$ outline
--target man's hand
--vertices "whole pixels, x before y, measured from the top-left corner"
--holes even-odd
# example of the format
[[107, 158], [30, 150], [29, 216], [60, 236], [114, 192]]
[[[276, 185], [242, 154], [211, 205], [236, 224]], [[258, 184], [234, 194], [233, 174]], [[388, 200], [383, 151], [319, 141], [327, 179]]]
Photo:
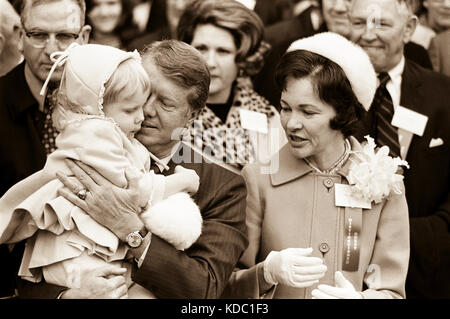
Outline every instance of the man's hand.
[[123, 299], [128, 298], [127, 294], [128, 290], [125, 278], [126, 268], [120, 268], [113, 266], [106, 266], [86, 273], [86, 275], [79, 279], [80, 288], [72, 288], [63, 292], [60, 299]]
[[144, 225], [137, 215], [140, 211], [138, 204], [139, 196], [138, 176], [131, 170], [126, 170], [125, 175], [128, 181], [128, 188], [124, 189], [116, 186], [109, 181], [92, 168], [78, 161], [66, 160], [66, 164], [71, 170], [79, 181], [88, 192], [84, 200], [79, 198], [76, 194], [80, 189], [79, 183], [75, 182], [62, 173], [58, 172], [56, 174], [58, 178], [67, 188], [62, 188], [58, 191], [58, 195], [62, 196], [83, 210], [99, 223], [109, 229], [122, 241], [126, 241], [126, 236], [130, 233], [142, 229]]

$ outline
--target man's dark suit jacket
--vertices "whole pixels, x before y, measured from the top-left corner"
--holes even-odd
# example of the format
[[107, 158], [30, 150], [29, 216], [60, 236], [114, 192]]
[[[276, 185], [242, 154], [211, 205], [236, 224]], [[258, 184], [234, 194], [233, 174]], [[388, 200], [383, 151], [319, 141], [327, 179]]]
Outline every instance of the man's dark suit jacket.
[[[44, 166], [46, 158], [45, 152], [38, 136], [38, 133], [33, 122], [33, 114], [38, 108], [38, 103], [33, 96], [26, 82], [24, 72], [25, 61], [12, 70], [5, 76], [0, 78], [0, 196], [4, 194], [11, 186], [35, 172], [39, 170]], [[14, 272], [16, 271], [21, 259], [21, 245], [18, 245], [11, 255], [5, 245], [0, 245], [0, 260], [2, 260], [0, 268], [0, 296], [11, 295], [14, 291]]]
[[[186, 162], [178, 163], [184, 167], [195, 170], [200, 179], [200, 186], [193, 198], [199, 207], [203, 218], [202, 233], [198, 240], [187, 250], [185, 254], [178, 251], [170, 244], [156, 236], [152, 235], [151, 244], [142, 266], [132, 274], [133, 281], [150, 290], [159, 298], [216, 298], [220, 297], [237, 262], [248, 245], [245, 222], [246, 197], [247, 193], [244, 180], [241, 176], [215, 164], [208, 163], [184, 143], [179, 151], [169, 164], [170, 170], [163, 175], [172, 174], [177, 163], [174, 163], [174, 158], [185, 158]], [[192, 163], [195, 158], [201, 159], [201, 163]]]
[[[133, 270], [132, 277], [133, 281], [152, 291], [157, 298], [219, 298], [223, 291], [234, 268], [248, 244], [245, 225], [246, 191], [245, 182], [241, 176], [215, 164], [206, 163], [204, 158], [185, 144], [181, 144], [180, 148], [169, 163], [170, 170], [163, 173], [165, 175], [172, 174], [176, 165], [180, 164], [186, 168], [195, 170], [200, 179], [200, 186], [193, 198], [199, 207], [203, 218], [202, 232], [198, 240], [188, 249], [184, 252], [176, 250], [172, 245], [155, 235], [152, 235], [151, 244], [143, 263], [139, 269]], [[25, 298], [56, 298], [64, 288], [44, 283], [34, 284], [21, 280], [19, 289], [20, 297]], [[194, 159], [198, 161], [193, 163]]]
[[37, 111], [38, 107], [38, 103], [33, 96], [25, 80], [24, 69], [25, 63], [22, 63], [5, 76], [0, 78], [0, 140], [1, 160], [0, 165], [2, 173], [0, 177], [0, 195], [3, 195], [11, 186], [35, 172], [39, 170], [44, 166], [46, 158], [45, 151], [40, 141], [38, 133], [33, 121], [33, 113]]
[[[423, 68], [407, 59], [402, 77], [400, 105], [407, 108], [428, 116], [428, 122], [422, 137], [414, 135], [409, 148], [406, 159], [411, 167], [404, 172], [404, 179], [410, 219], [411, 251], [409, 269], [406, 286], [407, 298], [450, 298], [450, 235], [449, 231], [450, 219], [450, 78], [435, 72]], [[368, 133], [373, 136], [375, 127], [373, 112], [368, 112], [365, 120], [366, 129], [358, 138]], [[430, 149], [430, 140], [440, 138], [444, 144]]]

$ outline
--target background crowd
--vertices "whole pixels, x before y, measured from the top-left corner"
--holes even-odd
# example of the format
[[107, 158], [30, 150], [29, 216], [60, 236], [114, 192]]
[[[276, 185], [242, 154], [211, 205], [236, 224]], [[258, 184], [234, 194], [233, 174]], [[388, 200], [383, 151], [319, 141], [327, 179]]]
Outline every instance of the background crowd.
[[[157, 166], [163, 175], [173, 174], [181, 158], [202, 156], [202, 162], [189, 161], [180, 165], [197, 172], [201, 185], [193, 197], [203, 217], [202, 236], [188, 249], [180, 252], [156, 234], [144, 235], [145, 248], [131, 249], [132, 258], [139, 261], [131, 272], [132, 280], [161, 298], [450, 298], [450, 65], [450, 0], [149, 0], [0, 0], [0, 196], [14, 185], [43, 168], [57, 141], [51, 118], [62, 71], [50, 73], [46, 95], [38, 94], [53, 65], [49, 55], [67, 48], [73, 42], [105, 45], [128, 51], [138, 50], [151, 84], [150, 95], [143, 109], [142, 129], [135, 138], [169, 167]], [[328, 195], [336, 184], [349, 183], [348, 168], [353, 159], [351, 151], [359, 150], [367, 134], [380, 146], [388, 145], [392, 156], [408, 161], [409, 168], [403, 168], [402, 195], [379, 202], [361, 213], [338, 209]], [[0, 234], [0, 297], [51, 298], [121, 297], [126, 294], [121, 270], [109, 268], [87, 274], [77, 289], [69, 289], [45, 282], [32, 283], [17, 276], [26, 242], [4, 243]], [[67, 179], [62, 181], [69, 191], [65, 197], [125, 241], [123, 234], [141, 229], [142, 223], [129, 217], [129, 193], [98, 176], [83, 165], [67, 164], [78, 179], [84, 181], [90, 197], [80, 202], [75, 184]], [[345, 220], [339, 214], [362, 218], [361, 256], [358, 271], [341, 268]], [[415, 112], [409, 123], [398, 128], [391, 125], [392, 116], [400, 108]], [[173, 130], [184, 127], [182, 138], [187, 147], [173, 140]], [[331, 39], [312, 36], [332, 33]], [[426, 118], [425, 124], [419, 124], [418, 115]], [[320, 105], [311, 110], [302, 105]], [[299, 152], [307, 140], [311, 145]], [[357, 44], [364, 50], [356, 50], [351, 43]], [[124, 223], [110, 223], [116, 217]]]

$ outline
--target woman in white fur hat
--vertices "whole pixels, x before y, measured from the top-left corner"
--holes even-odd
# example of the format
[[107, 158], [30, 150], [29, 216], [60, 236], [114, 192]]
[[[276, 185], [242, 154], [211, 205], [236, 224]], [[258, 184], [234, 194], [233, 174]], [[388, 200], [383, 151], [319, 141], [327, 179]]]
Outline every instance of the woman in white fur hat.
[[277, 68], [276, 81], [281, 90], [281, 121], [289, 142], [272, 160], [280, 168], [270, 174], [263, 174], [259, 165], [247, 165], [242, 172], [248, 188], [247, 207], [247, 220], [249, 246], [244, 254], [225, 291], [224, 297], [241, 298], [404, 298], [409, 255], [409, 239], [408, 210], [403, 189], [402, 176], [396, 173], [400, 165], [408, 165], [398, 158], [389, 157], [387, 148], [376, 149], [372, 139], [367, 136], [367, 143], [361, 144], [350, 135], [356, 128], [362, 114], [370, 107], [376, 88], [376, 74], [365, 51], [335, 33], [323, 33], [294, 42], [282, 58]]
[[[49, 283], [72, 288], [76, 287], [83, 274], [108, 264], [119, 267], [128, 267], [123, 263], [129, 247], [121, 242], [112, 232], [95, 221], [79, 207], [75, 206], [57, 193], [64, 186], [55, 176], [58, 171], [70, 176], [70, 170], [65, 163], [65, 159], [76, 159], [92, 167], [117, 186], [127, 187], [126, 174], [138, 174], [141, 193], [135, 204], [147, 229], [142, 231], [149, 231], [165, 239], [181, 251], [187, 248], [200, 236], [202, 219], [198, 208], [186, 192], [195, 193], [199, 183], [197, 174], [180, 166], [175, 169], [175, 174], [169, 176], [157, 175], [150, 169], [150, 155], [147, 149], [133, 137], [139, 131], [143, 120], [143, 107], [150, 95], [150, 81], [137, 52], [127, 52], [108, 46], [92, 44], [81, 46], [74, 44], [64, 52], [53, 53], [53, 57], [59, 56], [49, 74], [48, 80], [56, 67], [65, 64], [58, 95], [58, 102], [53, 114], [53, 123], [60, 133], [56, 139], [57, 150], [50, 154], [43, 169], [13, 186], [0, 200], [0, 243], [14, 243], [28, 238], [19, 274], [24, 279], [38, 283], [43, 278]], [[138, 297], [152, 297], [150, 293], [134, 285], [137, 289], [130, 289], [128, 295]], [[82, 201], [89, 195], [81, 186], [77, 195]], [[45, 92], [47, 81], [42, 88], [41, 95]], [[127, 243], [133, 248], [133, 237]], [[154, 155], [152, 160], [159, 161]]]

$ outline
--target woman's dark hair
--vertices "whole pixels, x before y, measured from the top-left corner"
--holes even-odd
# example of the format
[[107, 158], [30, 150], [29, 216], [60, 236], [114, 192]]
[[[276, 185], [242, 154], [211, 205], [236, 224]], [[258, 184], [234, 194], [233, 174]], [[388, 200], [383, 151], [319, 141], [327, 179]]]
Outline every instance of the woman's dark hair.
[[193, 0], [187, 6], [180, 19], [177, 29], [177, 35], [178, 39], [189, 44], [192, 42], [197, 25], [207, 24], [211, 24], [217, 27], [222, 28], [230, 32], [233, 36], [237, 50], [236, 58], [236, 62], [240, 69], [244, 70], [247, 75], [255, 75], [261, 70], [265, 53], [270, 49], [270, 45], [262, 40], [264, 33], [264, 26], [261, 20], [257, 14], [239, 2], [234, 0]]
[[[133, 20], [133, 9], [134, 5], [132, 0], [120, 0], [122, 7], [122, 13], [117, 26], [113, 31], [114, 34], [118, 35], [124, 46], [126, 46], [130, 41], [134, 39], [139, 31], [137, 26]], [[89, 14], [95, 6], [94, 0], [86, 0], [86, 24], [93, 26], [89, 18]], [[95, 30], [92, 31], [95, 32]]]
[[275, 81], [278, 87], [281, 91], [285, 91], [288, 79], [298, 79], [307, 78], [311, 79], [316, 94], [322, 101], [332, 106], [336, 112], [336, 116], [330, 120], [330, 127], [335, 130], [340, 130], [346, 138], [353, 133], [358, 128], [359, 122], [365, 110], [355, 95], [353, 91], [350, 83], [341, 67], [329, 59], [315, 53], [303, 50], [296, 50], [283, 55], [276, 69], [275, 77]]

